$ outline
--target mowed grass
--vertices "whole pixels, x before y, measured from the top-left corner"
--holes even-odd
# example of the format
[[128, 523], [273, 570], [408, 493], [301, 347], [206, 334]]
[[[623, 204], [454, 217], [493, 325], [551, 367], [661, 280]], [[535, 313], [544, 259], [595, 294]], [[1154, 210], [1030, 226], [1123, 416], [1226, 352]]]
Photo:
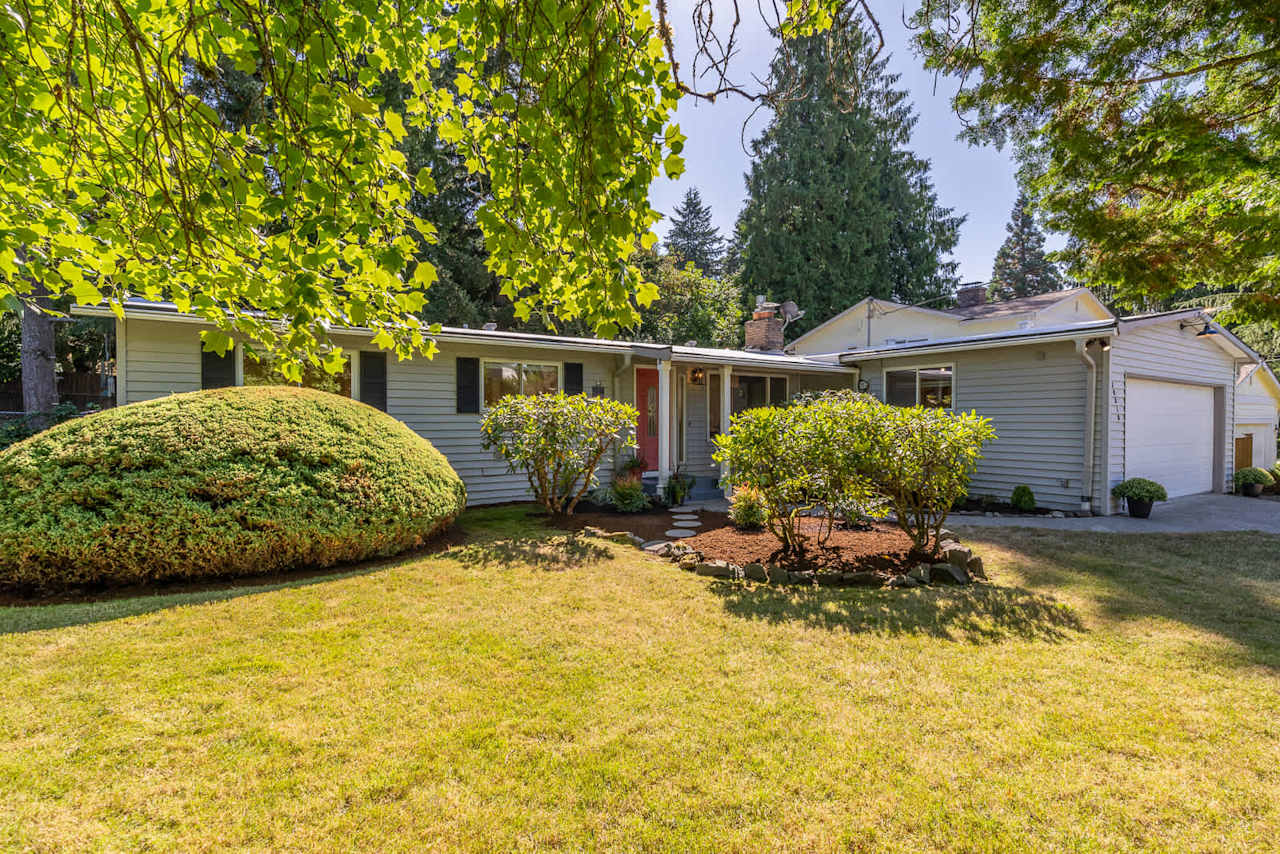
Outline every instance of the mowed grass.
[[994, 584], [964, 589], [785, 591], [695, 577], [625, 547], [547, 533], [519, 507], [466, 513], [468, 545], [295, 586], [233, 589], [84, 606], [0, 610], [4, 699], [0, 706], [0, 848], [26, 850], [534, 850], [1273, 851], [1280, 828], [1280, 540], [1259, 535], [1124, 536], [988, 530], [971, 532]]

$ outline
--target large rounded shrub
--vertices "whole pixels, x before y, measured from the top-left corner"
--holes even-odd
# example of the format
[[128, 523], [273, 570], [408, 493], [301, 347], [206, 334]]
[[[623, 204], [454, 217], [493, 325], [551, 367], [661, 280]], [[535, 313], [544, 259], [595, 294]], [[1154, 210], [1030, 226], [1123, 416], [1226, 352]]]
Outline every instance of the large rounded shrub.
[[301, 388], [274, 386], [229, 388], [176, 395], [114, 409], [58, 425], [0, 452], [0, 587], [49, 591], [73, 586], [248, 575], [390, 555], [414, 546], [449, 524], [465, 505], [465, 486], [441, 453], [402, 423], [372, 407], [337, 396]]

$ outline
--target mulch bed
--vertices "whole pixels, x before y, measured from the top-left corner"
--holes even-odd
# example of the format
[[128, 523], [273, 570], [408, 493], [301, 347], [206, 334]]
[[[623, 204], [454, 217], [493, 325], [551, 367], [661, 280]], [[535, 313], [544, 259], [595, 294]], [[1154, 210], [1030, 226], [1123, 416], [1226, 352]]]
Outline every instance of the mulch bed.
[[[834, 530], [824, 547], [815, 542], [821, 523], [818, 519], [803, 521], [801, 530], [810, 537], [808, 549], [800, 556], [782, 554], [779, 541], [767, 531], [743, 531], [735, 528], [725, 513], [702, 511], [697, 513], [702, 525], [695, 536], [674, 541], [697, 550], [707, 560], [721, 560], [741, 566], [754, 562], [779, 565], [794, 570], [839, 571], [843, 572], [870, 571], [893, 574], [905, 573], [918, 562], [911, 554], [912, 543], [909, 537], [896, 526], [878, 522], [867, 530], [839, 529]], [[583, 512], [549, 521], [554, 527], [576, 531], [591, 526], [610, 531], [628, 531], [646, 540], [666, 540], [665, 532], [673, 526], [669, 511], [638, 513]]]
[[[578, 531], [591, 525], [610, 532], [628, 531], [647, 541], [670, 539], [664, 533], [672, 529], [674, 521], [669, 510], [630, 514], [607, 512], [576, 512], [571, 516], [563, 516], [549, 519], [547, 523], [556, 528], [573, 531]], [[730, 525], [727, 514], [707, 511], [688, 511], [696, 514], [703, 527], [696, 530], [703, 531], [713, 528], [721, 528]]]
[[870, 571], [895, 574], [906, 572], [919, 561], [911, 557], [912, 541], [898, 527], [876, 522], [869, 530], [835, 529], [824, 546], [819, 546], [815, 540], [822, 522], [815, 519], [803, 521], [801, 530], [809, 537], [808, 546], [802, 556], [782, 555], [779, 540], [766, 531], [750, 532], [739, 530], [727, 524], [721, 527], [701, 529], [699, 535], [680, 541], [701, 552], [706, 559], [717, 559], [740, 565], [754, 562], [779, 565], [795, 570], [839, 571], [843, 572]]

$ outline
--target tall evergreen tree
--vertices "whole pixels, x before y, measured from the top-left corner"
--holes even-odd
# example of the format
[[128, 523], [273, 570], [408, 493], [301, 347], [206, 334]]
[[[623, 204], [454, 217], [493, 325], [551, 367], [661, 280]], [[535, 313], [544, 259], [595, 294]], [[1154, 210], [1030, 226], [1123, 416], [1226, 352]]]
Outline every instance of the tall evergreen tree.
[[786, 41], [770, 69], [775, 89], [784, 93], [766, 130], [752, 144], [753, 164], [747, 179], [748, 198], [736, 231], [741, 253], [741, 274], [747, 299], [758, 293], [795, 301], [808, 313], [791, 327], [799, 335], [865, 297], [872, 296], [910, 303], [945, 300], [956, 284], [955, 263], [944, 259], [956, 244], [962, 217], [939, 205], [929, 177], [929, 163], [905, 149], [916, 119], [905, 92], [894, 88], [898, 76], [885, 72], [887, 58], [874, 59], [871, 41], [855, 23], [830, 33]]
[[990, 298], [1002, 300], [1036, 295], [1063, 289], [1066, 282], [1055, 264], [1047, 259], [1044, 251], [1045, 237], [1031, 214], [1029, 197], [1020, 192], [1015, 202], [1006, 230], [1008, 235], [997, 254], [988, 291]]
[[720, 236], [719, 231], [712, 223], [711, 210], [704, 202], [697, 188], [689, 188], [672, 215], [672, 225], [665, 242], [667, 251], [681, 261], [691, 263], [705, 276], [714, 276], [718, 274], [724, 253], [724, 239]]

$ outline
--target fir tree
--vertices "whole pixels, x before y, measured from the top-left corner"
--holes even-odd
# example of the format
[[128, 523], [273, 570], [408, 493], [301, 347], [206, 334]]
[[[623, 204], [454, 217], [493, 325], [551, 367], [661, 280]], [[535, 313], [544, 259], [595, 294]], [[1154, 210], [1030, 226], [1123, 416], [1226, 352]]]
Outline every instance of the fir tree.
[[1046, 258], [1044, 250], [1045, 236], [1037, 225], [1030, 211], [1030, 201], [1024, 193], [1019, 193], [1006, 228], [1008, 235], [996, 257], [988, 292], [990, 298], [999, 300], [1012, 299], [1056, 291], [1065, 288], [1065, 281], [1056, 266]]
[[929, 177], [929, 164], [906, 149], [916, 118], [905, 93], [894, 88], [898, 76], [886, 73], [886, 57], [874, 61], [871, 40], [852, 23], [832, 33], [786, 41], [772, 65], [772, 82], [784, 95], [776, 104], [774, 117], [761, 136], [752, 143], [753, 164], [747, 179], [748, 199], [736, 229], [744, 294], [794, 300], [808, 313], [787, 331], [802, 334], [868, 295], [910, 303], [945, 300], [956, 284], [955, 263], [944, 259], [955, 246], [962, 217], [939, 205]]
[[665, 242], [667, 251], [683, 262], [692, 263], [705, 277], [718, 275], [724, 252], [724, 241], [716, 227], [712, 225], [711, 211], [696, 188], [689, 188], [672, 216], [672, 224]]

